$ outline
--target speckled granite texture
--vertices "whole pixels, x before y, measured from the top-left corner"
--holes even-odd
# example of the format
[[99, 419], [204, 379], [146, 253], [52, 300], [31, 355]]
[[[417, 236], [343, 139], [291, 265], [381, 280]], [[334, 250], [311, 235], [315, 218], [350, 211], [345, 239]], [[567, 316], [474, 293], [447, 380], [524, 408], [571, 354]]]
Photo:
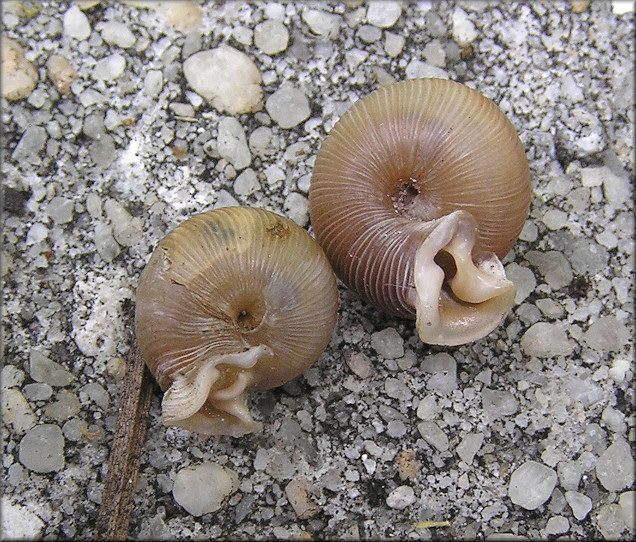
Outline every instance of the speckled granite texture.
[[[3, 204], [2, 533], [6, 538], [91, 538], [94, 533], [131, 337], [136, 283], [157, 241], [187, 217], [210, 207], [237, 204], [268, 208], [289, 217], [312, 232], [306, 205], [312, 164], [325, 135], [353, 102], [389, 81], [424, 76], [445, 77], [468, 84], [496, 102], [513, 122], [527, 151], [532, 177], [532, 208], [520, 239], [503, 263], [519, 290], [514, 308], [499, 329], [473, 344], [449, 348], [422, 345], [411, 322], [380, 313], [340, 285], [341, 305], [338, 326], [323, 356], [301, 377], [280, 388], [251, 395], [250, 406], [264, 430], [241, 438], [205, 438], [160, 424], [160, 390], [155, 388], [130, 529], [131, 538], [304, 539], [563, 537], [582, 540], [633, 537], [634, 461], [633, 319], [634, 223], [632, 193], [634, 170], [634, 11], [630, 2], [215, 2], [171, 5], [105, 2], [3, 2]], [[245, 54], [261, 76], [262, 106], [258, 112], [259, 88], [241, 97], [241, 111], [218, 112], [222, 99], [205, 96], [206, 72], [186, 75], [185, 59], [224, 43]], [[186, 491], [191, 467], [220, 491], [220, 509], [201, 515]]]

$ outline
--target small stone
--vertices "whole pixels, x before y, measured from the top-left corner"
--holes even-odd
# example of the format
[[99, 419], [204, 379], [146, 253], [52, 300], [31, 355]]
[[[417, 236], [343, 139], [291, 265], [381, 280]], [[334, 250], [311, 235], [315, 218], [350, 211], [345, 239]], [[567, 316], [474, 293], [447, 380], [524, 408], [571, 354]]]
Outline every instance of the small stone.
[[234, 182], [234, 192], [239, 195], [247, 196], [261, 188], [256, 175], [253, 169], [248, 168], [238, 175]]
[[0, 374], [0, 378], [2, 389], [6, 389], [19, 386], [23, 383], [25, 376], [24, 372], [20, 369], [13, 365], [4, 365]]
[[401, 437], [407, 433], [407, 429], [404, 423], [400, 420], [390, 420], [387, 425], [387, 435], [393, 438], [397, 438]]
[[405, 71], [406, 77], [407, 79], [430, 78], [434, 78], [449, 79], [449, 76], [447, 72], [441, 68], [427, 63], [420, 60], [414, 59], [406, 66]]
[[382, 35], [382, 30], [374, 26], [368, 25], [361, 25], [358, 29], [357, 33], [361, 40], [365, 43], [370, 44], [375, 42], [381, 39]]
[[308, 99], [303, 92], [288, 84], [284, 84], [268, 98], [265, 105], [267, 111], [270, 116], [281, 128], [288, 129], [296, 126], [308, 118], [311, 112]]
[[210, 462], [205, 462], [193, 467], [185, 468], [177, 473], [172, 491], [176, 502], [184, 508], [190, 514], [197, 517], [218, 510], [228, 496], [238, 490], [238, 476], [233, 470]]
[[59, 55], [52, 55], [48, 60], [46, 65], [48, 77], [50, 78], [59, 92], [64, 95], [68, 95], [71, 89], [71, 85], [78, 77], [77, 72], [70, 62], [66, 57]]
[[57, 394], [55, 401], [45, 406], [44, 413], [47, 417], [52, 418], [58, 421], [64, 421], [76, 415], [80, 411], [81, 407], [80, 403], [76, 395], [72, 392], [68, 390], [60, 390]]
[[65, 224], [72, 221], [74, 209], [74, 202], [70, 199], [58, 196], [54, 196], [47, 206], [46, 211], [50, 218], [57, 224]]
[[574, 348], [573, 344], [568, 339], [565, 331], [556, 324], [541, 322], [537, 322], [530, 327], [524, 334], [521, 339], [521, 347], [526, 355], [546, 358], [561, 355], [570, 355]]
[[34, 65], [25, 58], [23, 49], [17, 41], [8, 38], [3, 35], [2, 38], [2, 96], [9, 101], [17, 101], [28, 97], [35, 88], [39, 79], [38, 72]]
[[251, 156], [243, 128], [237, 119], [230, 117], [225, 117], [220, 120], [218, 127], [217, 148], [220, 155], [233, 165], [235, 169], [240, 170], [245, 168], [251, 164]]
[[373, 366], [369, 358], [363, 353], [358, 352], [350, 355], [347, 359], [347, 363], [352, 372], [356, 374], [359, 378], [364, 379], [368, 378], [374, 373]]
[[303, 20], [315, 34], [322, 36], [328, 39], [333, 39], [338, 35], [342, 22], [341, 16], [314, 9], [305, 9], [302, 14], [302, 18]]
[[615, 442], [608, 447], [601, 455], [596, 463], [596, 476], [606, 490], [616, 492], [624, 489], [630, 486], [634, 482], [635, 468], [634, 462], [629, 444], [623, 438], [617, 438]]
[[373, 333], [371, 337], [371, 347], [381, 356], [386, 359], [393, 359], [402, 357], [404, 354], [404, 340], [394, 328], [388, 327], [383, 330]]
[[33, 540], [41, 538], [45, 525], [43, 521], [34, 513], [27, 508], [18, 504], [10, 503], [8, 495], [3, 495], [1, 505], [2, 513], [2, 524], [0, 534], [1, 540]]
[[576, 490], [578, 488], [582, 474], [582, 469], [579, 463], [575, 461], [560, 461], [557, 466], [557, 471], [561, 488], [568, 490]]
[[110, 225], [102, 223], [98, 223], [95, 227], [95, 231], [93, 239], [97, 252], [102, 259], [107, 262], [111, 262], [120, 252], [119, 244], [114, 240], [112, 229]]
[[48, 232], [47, 227], [37, 221], [28, 229], [26, 241], [27, 246], [39, 243], [48, 237]]
[[297, 224], [302, 227], [305, 227], [309, 221], [309, 203], [307, 198], [298, 192], [290, 192], [286, 198], [285, 197], [284, 206], [286, 211], [286, 215]]
[[185, 118], [193, 118], [195, 114], [194, 107], [190, 104], [184, 103], [174, 102], [169, 105], [169, 109], [178, 117]]
[[557, 251], [548, 251], [544, 252], [536, 251], [528, 251], [524, 256], [533, 266], [537, 267], [539, 271], [544, 277], [546, 282], [553, 290], [557, 290], [565, 286], [571, 282], [573, 278], [571, 266], [562, 253]]
[[155, 97], [159, 95], [163, 86], [163, 75], [161, 71], [157, 70], [149, 70], [146, 75], [144, 82], [144, 92], [150, 97]]
[[165, 22], [184, 32], [194, 30], [200, 23], [203, 15], [203, 11], [196, 1], [190, 0], [168, 0], [170, 1], [152, 2], [150, 4], [163, 18]]
[[261, 109], [263, 96], [261, 86], [261, 75], [253, 61], [245, 54], [227, 45], [223, 45], [217, 48], [196, 53], [188, 58], [183, 65], [184, 75], [190, 87], [198, 94], [210, 102], [212, 106], [221, 112], [227, 112], [232, 115], [253, 112]]
[[62, 470], [64, 466], [64, 437], [61, 430], [57, 425], [49, 424], [41, 424], [31, 429], [21, 440], [19, 446], [19, 461], [26, 467], [35, 472], [41, 473], [54, 472]]
[[143, 222], [138, 218], [133, 218], [124, 207], [112, 199], [107, 199], [104, 206], [106, 214], [112, 225], [115, 240], [122, 246], [133, 246], [141, 242], [143, 233], [142, 226]]
[[47, 141], [47, 136], [46, 129], [41, 126], [30, 125], [25, 131], [11, 156], [12, 160], [18, 163], [26, 163], [36, 165], [42, 161], [39, 156], [40, 152], [44, 149]]
[[421, 399], [417, 409], [416, 414], [419, 419], [426, 420], [431, 420], [435, 418], [439, 412], [439, 408], [437, 404], [437, 401], [434, 395], [429, 395]]
[[516, 469], [511, 475], [508, 493], [512, 502], [528, 510], [534, 510], [549, 499], [556, 485], [557, 479], [557, 475], [554, 470], [540, 463], [531, 460], [526, 462]]
[[512, 393], [506, 390], [493, 390], [485, 388], [482, 392], [482, 407], [487, 417], [492, 420], [505, 416], [509, 416], [515, 414], [518, 409], [518, 403]]
[[294, 478], [289, 482], [285, 488], [285, 493], [298, 518], [302, 520], [311, 518], [320, 512], [321, 508], [312, 501], [309, 496], [313, 489], [309, 481], [304, 478]]
[[108, 392], [99, 384], [95, 382], [86, 384], [82, 389], [82, 392], [86, 393], [91, 401], [104, 410], [108, 409], [110, 398]]
[[90, 24], [88, 18], [76, 5], [72, 5], [65, 13], [63, 17], [63, 31], [65, 36], [80, 41], [86, 40], [90, 36], [91, 30]]
[[619, 505], [621, 508], [619, 514], [623, 520], [628, 529], [632, 532], [636, 531], [635, 514], [635, 491], [628, 491], [621, 494], [619, 498]]
[[134, 35], [127, 25], [121, 22], [112, 20], [105, 23], [101, 29], [101, 35], [103, 40], [110, 45], [115, 45], [124, 49], [130, 48], [134, 45], [136, 40]]
[[470, 20], [466, 12], [459, 7], [455, 7], [452, 17], [452, 26], [453, 24], [452, 32], [453, 38], [459, 47], [463, 48], [471, 44], [477, 37], [477, 32], [474, 25]]
[[417, 426], [419, 433], [426, 441], [429, 444], [441, 452], [448, 450], [449, 446], [449, 441], [446, 435], [434, 421], [422, 421]]
[[406, 384], [399, 380], [395, 378], [387, 378], [384, 385], [385, 393], [390, 397], [400, 400], [410, 400], [412, 397], [412, 393]]
[[405, 43], [405, 37], [401, 35], [396, 34], [389, 32], [385, 32], [385, 42], [384, 47], [385, 51], [390, 57], [394, 58], [398, 56], [402, 51]]
[[627, 429], [627, 425], [625, 422], [625, 415], [621, 412], [613, 408], [608, 405], [604, 410], [601, 418], [607, 428], [616, 433], [625, 433]]
[[445, 352], [442, 352], [437, 354], [426, 356], [420, 365], [420, 368], [427, 373], [432, 374], [427, 383], [429, 389], [443, 393], [450, 393], [457, 388], [456, 361], [451, 355]]
[[425, 46], [423, 51], [423, 55], [427, 63], [434, 66], [440, 67], [444, 67], [446, 62], [446, 52], [440, 40], [434, 39]]
[[379, 28], [391, 28], [398, 20], [401, 14], [402, 7], [400, 2], [394, 1], [377, 0], [372, 2], [369, 2], [367, 12], [367, 22], [370, 24]]
[[566, 533], [570, 530], [570, 526], [569, 522], [567, 518], [563, 516], [558, 515], [550, 518], [542, 532], [544, 535], [548, 536]]
[[238, 201], [226, 190], [220, 190], [217, 195], [217, 198], [214, 204], [214, 208], [220, 208], [225, 207], [236, 206], [240, 205]]
[[264, 53], [270, 55], [274, 55], [284, 51], [288, 47], [289, 33], [287, 29], [281, 22], [274, 20], [269, 20], [262, 23], [258, 24], [254, 30], [254, 44]]
[[126, 60], [121, 54], [115, 53], [98, 61], [93, 69], [92, 77], [97, 80], [112, 81], [118, 78], [123, 74], [126, 67]]
[[596, 519], [597, 527], [606, 540], [618, 540], [625, 527], [624, 523], [621, 516], [621, 507], [616, 504], [608, 504], [600, 507], [597, 512]]
[[506, 266], [505, 271], [506, 277], [513, 282], [517, 289], [514, 302], [517, 305], [526, 299], [534, 290], [536, 286], [536, 280], [534, 274], [531, 269], [522, 266], [514, 262], [512, 262]]
[[4, 389], [1, 395], [2, 405], [2, 416], [3, 422], [11, 427], [16, 434], [21, 434], [29, 430], [36, 424], [37, 420], [32, 410], [24, 396], [19, 390], [13, 389]]
[[594, 322], [585, 333], [583, 339], [589, 347], [600, 352], [609, 352], [621, 350], [629, 342], [631, 334], [622, 322], [618, 321], [614, 316], [603, 316]]
[[266, 126], [262, 126], [255, 129], [249, 136], [249, 146], [252, 152], [258, 156], [265, 157], [275, 154], [279, 146], [277, 137], [274, 134], [272, 129]]
[[592, 508], [592, 500], [585, 495], [576, 491], [566, 491], [565, 497], [572, 510], [574, 517], [580, 521], [585, 518]]
[[412, 487], [404, 485], [401, 485], [390, 492], [386, 499], [386, 504], [391, 508], [400, 510], [404, 509], [416, 501], [415, 493]]
[[23, 391], [24, 395], [28, 400], [33, 401], [38, 401], [47, 400], [51, 397], [53, 392], [53, 388], [49, 384], [43, 383], [31, 383], [24, 386]]
[[74, 378], [73, 374], [59, 364], [51, 360], [37, 350], [31, 350], [30, 355], [29, 373], [33, 379], [38, 382], [45, 382], [52, 386], [67, 386]]
[[469, 465], [471, 464], [475, 455], [482, 445], [484, 440], [484, 435], [481, 433], [470, 433], [465, 435], [461, 443], [456, 447], [456, 452], [462, 461]]

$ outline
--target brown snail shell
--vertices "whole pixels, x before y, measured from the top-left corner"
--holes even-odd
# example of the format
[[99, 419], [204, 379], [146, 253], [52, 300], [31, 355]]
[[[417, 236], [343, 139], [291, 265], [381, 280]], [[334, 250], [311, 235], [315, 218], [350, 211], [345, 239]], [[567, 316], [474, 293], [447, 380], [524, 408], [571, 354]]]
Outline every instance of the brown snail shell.
[[473, 341], [490, 333], [508, 313], [515, 296], [515, 286], [506, 278], [500, 259], [511, 249], [527, 217], [530, 198], [530, 175], [524, 149], [512, 124], [493, 102], [463, 84], [441, 79], [415, 79], [384, 86], [358, 102], [339, 119], [323, 143], [315, 162], [310, 191], [310, 214], [314, 232], [339, 278], [368, 302], [394, 315], [415, 318], [419, 337], [426, 343], [453, 345]]
[[292, 221], [267, 210], [242, 207], [228, 207], [201, 213], [185, 221], [159, 242], [140, 278], [137, 293], [135, 328], [140, 350], [148, 366], [163, 390], [162, 415], [164, 423], [207, 435], [222, 434], [238, 436], [260, 428], [251, 416], [245, 402], [245, 392], [276, 387], [298, 376], [320, 356], [329, 341], [337, 320], [338, 296], [334, 274], [320, 246], [306, 231]]

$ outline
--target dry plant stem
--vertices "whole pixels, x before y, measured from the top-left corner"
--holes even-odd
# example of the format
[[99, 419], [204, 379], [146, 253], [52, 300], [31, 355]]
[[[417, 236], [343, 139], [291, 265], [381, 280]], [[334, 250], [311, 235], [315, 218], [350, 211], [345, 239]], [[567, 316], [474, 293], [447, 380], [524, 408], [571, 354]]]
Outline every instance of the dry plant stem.
[[124, 387], [120, 403], [115, 435], [110, 454], [104, 490], [97, 523], [97, 538], [105, 540], [127, 540], [129, 524], [133, 501], [132, 500], [138, 477], [141, 453], [145, 437], [147, 420], [152, 392], [152, 378], [137, 347], [137, 341], [133, 339], [128, 368], [124, 382]]

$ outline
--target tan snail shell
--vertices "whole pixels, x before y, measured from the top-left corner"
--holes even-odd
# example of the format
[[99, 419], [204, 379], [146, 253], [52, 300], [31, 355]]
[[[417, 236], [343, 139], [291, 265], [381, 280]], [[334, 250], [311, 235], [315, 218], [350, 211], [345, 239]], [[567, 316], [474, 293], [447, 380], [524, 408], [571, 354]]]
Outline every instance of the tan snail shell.
[[245, 392], [276, 387], [298, 376], [320, 356], [329, 341], [337, 320], [338, 296], [334, 274], [321, 248], [307, 232], [292, 221], [267, 210], [242, 207], [228, 207], [201, 213], [185, 221], [160, 241], [141, 275], [137, 291], [135, 327], [139, 348], [147, 364], [163, 390], [162, 415], [164, 423], [208, 435], [221, 434], [238, 436], [260, 428], [251, 416], [245, 402]]
[[360, 100], [340, 118], [324, 141], [315, 161], [310, 190], [310, 214], [314, 232], [340, 279], [368, 302], [390, 313], [416, 319], [416, 327], [424, 343], [454, 345], [479, 339], [492, 331], [510, 311], [515, 295], [515, 286], [507, 280], [500, 260], [515, 242], [528, 214], [530, 195], [530, 175], [524, 149], [511, 122], [493, 102], [463, 84], [441, 79], [415, 79], [388, 85]]

